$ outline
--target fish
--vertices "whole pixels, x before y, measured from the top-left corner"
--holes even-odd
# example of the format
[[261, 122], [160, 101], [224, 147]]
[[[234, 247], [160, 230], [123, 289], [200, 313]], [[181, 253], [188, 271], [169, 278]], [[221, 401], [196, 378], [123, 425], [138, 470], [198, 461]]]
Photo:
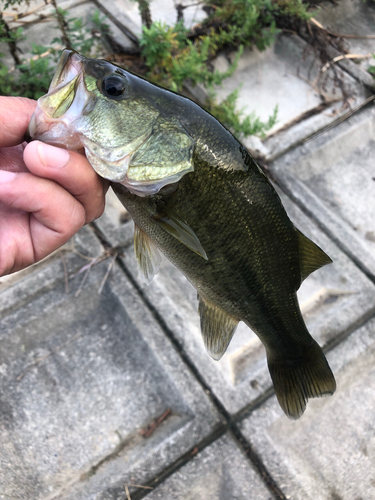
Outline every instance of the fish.
[[299, 308], [297, 292], [303, 280], [313, 272], [332, 261], [326, 253], [293, 225], [270, 181], [246, 148], [215, 118], [190, 99], [151, 83], [145, 79], [105, 60], [86, 58], [73, 51], [64, 50], [47, 94], [41, 97], [28, 128], [29, 138], [74, 150], [84, 149], [87, 159], [98, 174], [111, 182], [111, 187], [134, 220], [134, 248], [141, 274], [148, 283], [158, 270], [162, 253], [182, 272], [197, 290], [201, 330], [205, 347], [213, 359], [219, 360], [225, 353], [240, 320], [252, 329], [264, 345], [270, 374], [278, 401], [287, 418], [298, 419], [305, 410], [308, 399], [333, 394], [336, 388], [335, 379], [321, 348], [308, 331]]

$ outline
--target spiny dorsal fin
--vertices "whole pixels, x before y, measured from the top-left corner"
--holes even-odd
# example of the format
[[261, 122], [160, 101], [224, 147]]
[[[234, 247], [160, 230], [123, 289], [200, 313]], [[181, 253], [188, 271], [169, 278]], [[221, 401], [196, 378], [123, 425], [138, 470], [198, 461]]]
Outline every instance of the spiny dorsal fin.
[[298, 419], [303, 413], [309, 398], [319, 397], [334, 394], [336, 387], [336, 383], [331, 370], [320, 346], [314, 340], [313, 344], [304, 350], [303, 355], [295, 358], [286, 358], [269, 351], [267, 353], [268, 366], [278, 401], [282, 409], [287, 416], [292, 419]]
[[143, 231], [135, 224], [134, 235], [134, 248], [136, 257], [142, 280], [148, 285], [158, 271], [162, 259], [159, 250], [147, 234]]
[[301, 275], [301, 283], [308, 276], [313, 272], [322, 267], [328, 264], [332, 263], [332, 259], [319, 247], [296, 228], [299, 240], [299, 252]]
[[239, 321], [222, 310], [207, 300], [198, 295], [199, 301], [199, 310], [201, 322], [201, 330], [204, 343], [207, 350], [213, 359], [218, 360], [223, 356], [228, 346], [237, 327]]
[[171, 209], [169, 208], [165, 210], [165, 216], [157, 221], [167, 232], [178, 240], [191, 250], [202, 257], [206, 260], [208, 260], [206, 253], [193, 229], [176, 213]]

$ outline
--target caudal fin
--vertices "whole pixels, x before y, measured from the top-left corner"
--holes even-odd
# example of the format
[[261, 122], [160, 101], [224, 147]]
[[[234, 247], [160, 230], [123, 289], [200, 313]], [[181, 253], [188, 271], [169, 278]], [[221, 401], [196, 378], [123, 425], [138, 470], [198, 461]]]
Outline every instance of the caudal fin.
[[282, 358], [270, 352], [267, 353], [268, 366], [278, 401], [285, 414], [292, 419], [298, 419], [303, 413], [309, 398], [331, 395], [335, 392], [336, 384], [334, 377], [322, 350], [315, 341], [312, 346], [306, 349], [302, 356], [290, 358]]

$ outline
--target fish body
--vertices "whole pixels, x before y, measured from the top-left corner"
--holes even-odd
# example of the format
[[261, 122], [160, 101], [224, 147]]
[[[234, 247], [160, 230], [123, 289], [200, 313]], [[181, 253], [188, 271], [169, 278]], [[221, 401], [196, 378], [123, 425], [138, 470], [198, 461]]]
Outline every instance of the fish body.
[[288, 217], [277, 194], [265, 175], [244, 147], [214, 118], [191, 100], [156, 86], [108, 62], [84, 58], [65, 50], [48, 94], [42, 98], [29, 128], [30, 137], [74, 149], [84, 146], [89, 161], [99, 174], [112, 181], [112, 188], [135, 221], [135, 251], [141, 271], [147, 281], [157, 272], [159, 250], [181, 270], [197, 290], [203, 340], [212, 358], [221, 359], [241, 319], [258, 335], [265, 347], [270, 373], [280, 405], [288, 417], [297, 418], [303, 413], [308, 398], [335, 392], [335, 380], [321, 349], [308, 332], [301, 314], [296, 293], [303, 279], [316, 269], [331, 262], [328, 256], [294, 226]]

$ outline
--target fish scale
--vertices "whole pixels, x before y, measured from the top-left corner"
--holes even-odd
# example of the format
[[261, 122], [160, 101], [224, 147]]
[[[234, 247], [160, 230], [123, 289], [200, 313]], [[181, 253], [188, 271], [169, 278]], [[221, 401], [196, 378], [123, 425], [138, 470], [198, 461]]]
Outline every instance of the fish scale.
[[71, 51], [64, 51], [48, 94], [41, 99], [29, 127], [29, 137], [70, 148], [84, 147], [89, 161], [98, 173], [111, 181], [112, 188], [135, 221], [135, 249], [138, 263], [145, 280], [149, 281], [158, 269], [160, 251], [180, 269], [197, 290], [203, 340], [208, 351], [214, 359], [221, 359], [241, 319], [258, 335], [265, 347], [269, 369], [279, 403], [288, 418], [301, 417], [309, 398], [334, 393], [335, 381], [322, 350], [308, 332], [301, 314], [296, 293], [301, 283], [310, 273], [332, 261], [321, 249], [296, 229], [288, 217], [274, 188], [246, 149], [213, 117], [192, 101], [155, 85], [106, 61], [85, 58]]

